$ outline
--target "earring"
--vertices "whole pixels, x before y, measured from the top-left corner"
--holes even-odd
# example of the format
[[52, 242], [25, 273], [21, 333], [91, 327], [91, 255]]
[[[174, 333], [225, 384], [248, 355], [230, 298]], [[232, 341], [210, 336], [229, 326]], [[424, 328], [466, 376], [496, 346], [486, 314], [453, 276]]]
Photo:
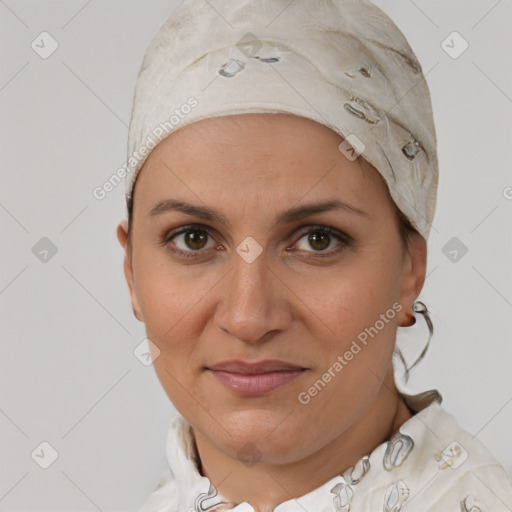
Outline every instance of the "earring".
[[409, 378], [410, 371], [422, 360], [427, 351], [429, 347], [430, 341], [433, 334], [433, 325], [427, 308], [423, 302], [419, 301], [414, 301], [411, 307], [413, 312], [411, 316], [414, 322], [409, 325], [411, 326], [416, 324], [416, 318], [414, 313], [418, 313], [422, 314], [429, 330], [429, 336], [426, 344], [421, 353], [415, 361], [408, 367], [402, 354], [399, 349], [398, 354], [404, 366], [405, 370], [405, 382], [407, 382]]

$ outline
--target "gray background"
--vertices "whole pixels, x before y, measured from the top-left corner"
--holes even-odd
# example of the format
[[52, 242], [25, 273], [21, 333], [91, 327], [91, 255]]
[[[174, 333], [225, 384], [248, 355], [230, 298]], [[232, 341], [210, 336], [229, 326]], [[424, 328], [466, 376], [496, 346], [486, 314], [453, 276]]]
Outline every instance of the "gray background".
[[[134, 85], [146, 45], [178, 2], [167, 0], [124, 0], [54, 1], [0, 0], [0, 138], [1, 156], [0, 221], [2, 229], [0, 387], [0, 511], [135, 511], [150, 494], [162, 474], [167, 422], [174, 410], [150, 366], [144, 366], [132, 353], [145, 337], [144, 326], [133, 317], [122, 269], [122, 252], [115, 235], [116, 224], [125, 216], [123, 186], [119, 186], [100, 202], [91, 193], [124, 163], [127, 131]], [[378, 0], [377, 4], [400, 26], [422, 64], [431, 90], [439, 144], [440, 179], [437, 211], [429, 243], [428, 277], [420, 298], [431, 310], [436, 331], [426, 358], [413, 373], [409, 387], [416, 392], [435, 387], [444, 395], [444, 406], [467, 429], [484, 442], [512, 477], [512, 391], [510, 366], [512, 361], [512, 187], [511, 161], [512, 68], [512, 0]], [[470, 44], [468, 50], [454, 60], [440, 45], [455, 30]], [[49, 32], [60, 46], [44, 60], [30, 46], [43, 30]], [[30, 456], [46, 440], [58, 453], [58, 459], [45, 471]], [[428, 332], [422, 319], [406, 333], [419, 352]], [[451, 238], [468, 252], [454, 261], [447, 256]], [[46, 236], [58, 250], [41, 261], [41, 245]]]

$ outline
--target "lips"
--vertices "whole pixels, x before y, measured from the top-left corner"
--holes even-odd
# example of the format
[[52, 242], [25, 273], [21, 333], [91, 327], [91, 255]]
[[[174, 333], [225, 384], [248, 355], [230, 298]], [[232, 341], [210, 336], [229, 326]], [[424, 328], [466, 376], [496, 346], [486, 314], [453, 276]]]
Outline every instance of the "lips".
[[206, 368], [210, 373], [215, 376], [217, 380], [230, 390], [236, 394], [247, 397], [264, 395], [276, 390], [288, 384], [304, 373], [307, 369], [283, 361], [275, 360], [266, 360], [255, 362], [251, 362], [239, 360], [233, 360], [219, 363]]
[[247, 374], [258, 374], [282, 371], [295, 371], [304, 369], [304, 368], [279, 360], [265, 360], [254, 362], [238, 360], [232, 360], [218, 363], [207, 368], [214, 371], [223, 371], [232, 373]]

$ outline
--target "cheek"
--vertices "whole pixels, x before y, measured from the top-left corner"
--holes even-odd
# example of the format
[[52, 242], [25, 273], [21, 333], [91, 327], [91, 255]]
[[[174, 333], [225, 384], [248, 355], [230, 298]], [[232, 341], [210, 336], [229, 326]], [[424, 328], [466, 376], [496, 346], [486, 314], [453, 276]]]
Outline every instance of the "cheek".
[[171, 266], [165, 258], [141, 251], [135, 270], [135, 289], [144, 320], [147, 337], [157, 346], [160, 352], [154, 363], [154, 369], [173, 402], [178, 402], [182, 387], [191, 388], [199, 366], [194, 358], [199, 337], [204, 329], [207, 318], [205, 311], [205, 298], [216, 281], [213, 276], [191, 277], [190, 266], [184, 271], [177, 266]]
[[204, 328], [205, 317], [204, 312], [204, 296], [212, 285], [201, 279], [181, 279], [178, 271], [173, 273], [170, 266], [162, 267], [155, 265], [140, 265], [137, 290], [140, 306], [143, 314], [147, 337], [157, 346], [160, 352], [153, 365], [156, 374], [171, 402], [179, 411], [190, 411], [196, 401], [202, 404], [206, 403], [201, 389], [198, 385], [199, 367], [196, 360], [197, 342]]
[[[372, 325], [398, 301], [400, 288], [399, 271], [396, 261], [383, 255], [382, 251], [375, 256], [355, 257], [350, 264], [320, 275], [314, 280], [308, 280], [307, 286], [304, 281], [301, 285], [304, 302], [311, 306], [311, 310], [336, 334], [341, 334], [343, 339], [356, 335], [361, 330]], [[393, 309], [388, 316], [395, 315]]]
[[[339, 398], [355, 407], [354, 397], [361, 403], [379, 387], [389, 369], [396, 339], [398, 316], [401, 306], [398, 301], [397, 268], [396, 261], [391, 268], [384, 254], [379, 257], [361, 258], [355, 263], [339, 269], [328, 278], [315, 281], [314, 286], [308, 286], [308, 294], [304, 299], [316, 315], [308, 314], [310, 319], [317, 318], [316, 323], [327, 326], [327, 336], [314, 336], [320, 363], [319, 374], [331, 369], [336, 375], [320, 399], [316, 401], [315, 407], [321, 404], [334, 403]], [[340, 366], [333, 368], [340, 355], [343, 359]]]
[[135, 284], [135, 291], [144, 317], [145, 323], [162, 341], [167, 338], [175, 337], [176, 331], [183, 331], [184, 326], [187, 326], [187, 332], [196, 324], [190, 321], [197, 313], [201, 306], [201, 301], [214, 283], [213, 277], [206, 274], [200, 276], [191, 271], [191, 266], [170, 265], [170, 260], [163, 249], [141, 249], [134, 264]]

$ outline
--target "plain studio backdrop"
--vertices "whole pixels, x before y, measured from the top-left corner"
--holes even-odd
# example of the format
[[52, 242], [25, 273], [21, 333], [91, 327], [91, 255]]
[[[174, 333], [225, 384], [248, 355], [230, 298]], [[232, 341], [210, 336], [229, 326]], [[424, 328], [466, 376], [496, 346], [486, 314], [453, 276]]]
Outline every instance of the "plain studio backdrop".
[[[145, 335], [143, 324], [134, 319], [122, 270], [122, 252], [115, 234], [117, 223], [125, 217], [124, 182], [100, 201], [92, 195], [126, 160], [126, 143], [133, 90], [145, 48], [178, 2], [170, 0], [38, 0], [0, 0], [0, 108], [2, 265], [0, 279], [1, 323], [0, 378], [0, 511], [136, 511], [156, 485], [164, 469], [167, 423], [174, 411], [151, 366], [145, 366], [139, 357]], [[430, 87], [437, 130], [440, 171], [438, 205], [429, 242], [427, 278], [420, 298], [432, 312], [435, 331], [427, 357], [412, 373], [409, 387], [416, 392], [437, 387], [444, 397], [444, 405], [466, 429], [483, 441], [512, 477], [512, 381], [512, 235], [511, 117], [512, 113], [512, 2], [508, 0], [377, 0], [377, 4], [397, 23], [419, 58]], [[421, 315], [416, 325], [404, 334], [419, 353], [428, 335]]]

